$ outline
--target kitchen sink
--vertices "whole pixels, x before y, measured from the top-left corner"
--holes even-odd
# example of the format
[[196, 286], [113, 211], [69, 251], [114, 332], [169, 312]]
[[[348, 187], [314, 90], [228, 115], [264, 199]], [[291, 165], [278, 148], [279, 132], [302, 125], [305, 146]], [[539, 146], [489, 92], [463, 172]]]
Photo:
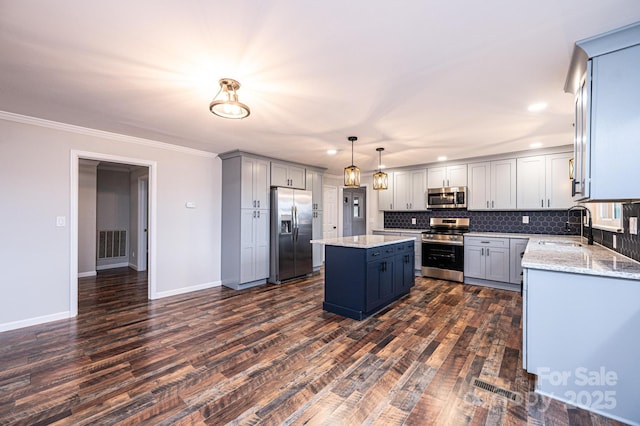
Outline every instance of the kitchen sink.
[[582, 244], [580, 243], [568, 241], [557, 241], [543, 240], [538, 242], [538, 244], [543, 245], [555, 246], [576, 247], [582, 247]]

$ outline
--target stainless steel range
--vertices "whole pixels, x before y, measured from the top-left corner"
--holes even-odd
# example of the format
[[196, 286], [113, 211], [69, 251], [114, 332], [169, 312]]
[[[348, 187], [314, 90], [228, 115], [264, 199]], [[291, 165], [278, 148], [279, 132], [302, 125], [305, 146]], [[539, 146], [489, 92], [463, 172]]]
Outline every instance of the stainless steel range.
[[422, 232], [422, 266], [421, 271], [423, 276], [460, 282], [464, 282], [464, 243], [463, 234], [469, 231], [469, 218], [430, 218], [430, 230]]

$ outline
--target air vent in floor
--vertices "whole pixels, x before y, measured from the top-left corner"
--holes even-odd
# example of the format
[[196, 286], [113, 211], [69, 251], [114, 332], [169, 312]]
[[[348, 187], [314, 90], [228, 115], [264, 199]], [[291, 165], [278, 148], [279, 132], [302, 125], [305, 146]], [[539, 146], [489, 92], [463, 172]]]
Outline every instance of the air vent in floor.
[[480, 379], [476, 377], [471, 380], [472, 386], [488, 391], [494, 394], [502, 397], [508, 399], [508, 400], [517, 404], [521, 404], [524, 399], [520, 393], [516, 392], [496, 386]]

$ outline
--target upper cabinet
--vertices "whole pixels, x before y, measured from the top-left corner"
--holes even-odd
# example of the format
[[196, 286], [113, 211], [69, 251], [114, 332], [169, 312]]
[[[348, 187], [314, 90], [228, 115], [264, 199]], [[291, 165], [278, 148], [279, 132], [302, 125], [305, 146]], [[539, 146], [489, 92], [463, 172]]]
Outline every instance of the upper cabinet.
[[269, 171], [269, 162], [265, 160], [248, 157], [241, 157], [241, 185], [240, 189], [241, 195], [241, 208], [246, 208], [269, 209], [269, 196], [270, 192]]
[[637, 166], [636, 154], [640, 132], [640, 71], [640, 22], [620, 29], [576, 42], [564, 90], [575, 94], [574, 176], [573, 185], [574, 200], [617, 200], [640, 199], [640, 170]]
[[394, 172], [386, 172], [388, 176], [388, 189], [384, 190], [377, 190], [378, 196], [378, 209], [382, 211], [389, 211], [394, 209]]
[[425, 194], [426, 188], [426, 169], [418, 169], [420, 170], [398, 171], [394, 173], [394, 206], [393, 210], [399, 211], [418, 210], [426, 210]]
[[513, 210], [517, 208], [516, 199], [516, 159], [508, 159], [488, 162], [474, 163], [468, 165], [468, 201], [467, 208], [470, 210]]
[[322, 199], [323, 195], [323, 174], [322, 172], [309, 169], [306, 169], [306, 189], [312, 191], [312, 210], [323, 210], [323, 203]]
[[293, 165], [275, 162], [271, 161], [271, 186], [286, 187], [300, 189], [305, 189], [306, 185], [305, 181], [306, 173], [305, 168]]
[[427, 180], [428, 188], [454, 187], [467, 186], [467, 164], [463, 165], [459, 165], [443, 167], [428, 168], [427, 173]]
[[558, 154], [517, 158], [517, 208], [521, 210], [566, 209], [573, 205], [571, 194], [571, 182], [569, 178], [569, 161], [572, 157], [572, 153], [562, 153]]

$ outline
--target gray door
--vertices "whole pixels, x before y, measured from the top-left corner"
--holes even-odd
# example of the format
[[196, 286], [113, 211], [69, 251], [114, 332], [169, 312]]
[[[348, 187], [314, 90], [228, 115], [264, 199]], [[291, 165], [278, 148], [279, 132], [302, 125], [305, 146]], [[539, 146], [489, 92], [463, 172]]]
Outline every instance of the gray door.
[[366, 188], [362, 187], [358, 188], [345, 188], [343, 191], [343, 236], [347, 236], [362, 235], [366, 234]]

